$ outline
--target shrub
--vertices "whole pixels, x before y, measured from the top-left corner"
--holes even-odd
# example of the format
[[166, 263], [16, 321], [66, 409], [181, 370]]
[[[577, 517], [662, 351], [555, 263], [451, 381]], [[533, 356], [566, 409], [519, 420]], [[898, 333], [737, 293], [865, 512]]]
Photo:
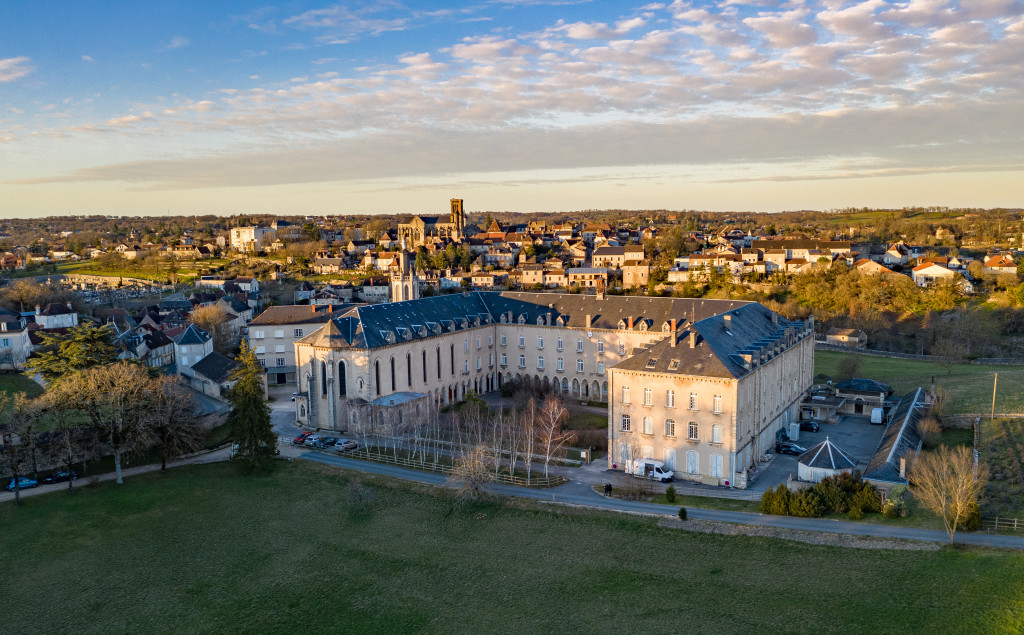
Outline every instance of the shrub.
[[881, 507], [881, 496], [875, 487], [868, 483], [863, 483], [861, 489], [854, 495], [849, 504], [852, 510], [855, 506], [865, 513], [876, 513], [880, 511]]
[[917, 423], [916, 430], [918, 435], [922, 441], [925, 448], [936, 448], [941, 440], [941, 428], [937, 420], [931, 416], [921, 418]]
[[890, 499], [885, 501], [882, 506], [881, 511], [883, 517], [889, 519], [894, 519], [899, 517], [900, 513], [899, 509], [895, 503]]
[[760, 511], [765, 514], [776, 515], [787, 515], [789, 512], [789, 504], [791, 495], [788, 489], [785, 485], [781, 484], [774, 490], [770, 488], [763, 493], [761, 502]]
[[977, 531], [980, 527], [980, 523], [981, 517], [979, 504], [975, 502], [971, 504], [970, 510], [968, 512], [967, 516], [962, 523], [961, 528], [965, 531]]
[[812, 518], [821, 516], [824, 512], [825, 508], [820, 499], [813, 490], [804, 490], [790, 496], [789, 505], [789, 514], [798, 517]]
[[861, 508], [857, 506], [850, 506], [848, 513], [848, 517], [852, 520], [860, 520], [863, 515]]
[[849, 499], [846, 493], [837, 484], [837, 480], [833, 477], [829, 477], [824, 479], [815, 485], [812, 490], [819, 500], [827, 513], [845, 513], [849, 508]]
[[675, 503], [677, 496], [674, 486], [670, 485], [665, 489], [665, 498], [668, 503]]
[[680, 507], [678, 514], [680, 520], [687, 520], [687, 511], [685, 507]]

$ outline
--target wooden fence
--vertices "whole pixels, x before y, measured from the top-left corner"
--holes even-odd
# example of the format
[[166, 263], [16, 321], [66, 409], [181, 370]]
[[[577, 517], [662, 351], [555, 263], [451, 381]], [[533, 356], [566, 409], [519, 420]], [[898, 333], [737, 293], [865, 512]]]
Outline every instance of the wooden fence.
[[983, 517], [981, 520], [980, 528], [984, 530], [997, 530], [1001, 529], [1008, 530], [1024, 530], [1024, 519], [997, 517]]
[[[361, 448], [340, 455], [343, 456], [414, 469], [438, 472], [444, 474], [451, 474], [453, 470], [452, 466], [425, 460], [423, 461], [394, 456], [383, 453], [370, 453], [366, 448]], [[496, 482], [525, 487], [545, 488], [560, 485], [565, 482], [564, 478], [559, 476], [537, 477], [532, 476], [528, 479], [524, 477], [514, 476], [499, 472], [498, 474], [491, 473], [490, 477]]]

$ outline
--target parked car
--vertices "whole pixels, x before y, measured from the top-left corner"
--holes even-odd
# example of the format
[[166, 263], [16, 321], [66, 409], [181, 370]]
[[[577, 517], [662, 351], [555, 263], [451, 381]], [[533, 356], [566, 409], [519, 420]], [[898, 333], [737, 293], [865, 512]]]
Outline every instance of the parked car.
[[818, 422], [813, 420], [800, 421], [800, 431], [818, 432], [820, 427]]
[[306, 431], [296, 436], [293, 440], [293, 445], [301, 445], [305, 443], [309, 437], [313, 435], [313, 432]]
[[[18, 485], [19, 489], [27, 489], [36, 487], [40, 484], [36, 481], [25, 477], [18, 477]], [[9, 491], [14, 491], [15, 487], [15, 479], [11, 478], [6, 488]]]
[[43, 484], [50, 484], [77, 480], [79, 478], [79, 474], [75, 471], [60, 470], [42, 479]]
[[357, 444], [354, 440], [339, 439], [335, 444], [336, 451], [340, 453], [345, 452], [351, 451], [357, 448]]
[[671, 482], [674, 477], [674, 472], [665, 467], [664, 462], [649, 458], [645, 458], [634, 462], [633, 468], [631, 472], [633, 476], [666, 482]]
[[796, 456], [804, 453], [806, 449], [792, 442], [780, 442], [782, 443], [777, 443], [775, 447], [776, 453], [792, 455]]
[[314, 434], [309, 436], [305, 440], [305, 444], [311, 446], [316, 447], [319, 442], [321, 441], [322, 437], [318, 435]]
[[297, 392], [293, 392], [291, 395], [291, 401], [295, 401], [297, 397], [300, 394]]
[[336, 437], [320, 437], [311, 443], [312, 446], [320, 449], [324, 449], [332, 447], [336, 443], [337, 439]]

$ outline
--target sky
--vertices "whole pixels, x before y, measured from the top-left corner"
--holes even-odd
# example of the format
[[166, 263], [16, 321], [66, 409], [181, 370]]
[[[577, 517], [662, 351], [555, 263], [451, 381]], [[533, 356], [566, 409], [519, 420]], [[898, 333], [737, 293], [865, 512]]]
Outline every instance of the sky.
[[287, 2], [263, 5], [244, 2], [33, 1], [0, 3], [0, 218], [66, 214], [235, 214], [441, 213], [451, 197], [464, 198], [467, 211], [545, 212], [619, 208], [766, 211], [909, 206], [1024, 207], [1024, 0], [961, 0], [636, 3], [562, 0], [480, 0], [468, 2]]

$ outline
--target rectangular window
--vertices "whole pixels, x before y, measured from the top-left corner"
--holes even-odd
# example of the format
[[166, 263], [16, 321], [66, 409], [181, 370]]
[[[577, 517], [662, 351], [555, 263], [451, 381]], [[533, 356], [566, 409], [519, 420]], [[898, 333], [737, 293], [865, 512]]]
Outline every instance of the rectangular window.
[[649, 435], [653, 435], [653, 421], [652, 417], [646, 416], [643, 419], [643, 434]]
[[564, 362], [563, 358], [558, 358], [557, 361], [557, 371], [564, 371]]
[[722, 396], [717, 394], [713, 398], [713, 412], [717, 414], [722, 413]]
[[491, 347], [493, 346], [493, 335], [488, 335], [488, 346]]
[[500, 362], [502, 366], [507, 366], [507, 355], [503, 353], [502, 355], [501, 353], [501, 362]]
[[675, 437], [675, 422], [671, 419], [667, 419], [665, 422], [665, 437]]
[[584, 361], [582, 360], [578, 360], [577, 363], [577, 372], [579, 373], [583, 373], [584, 371]]
[[520, 355], [522, 356], [519, 356], [519, 367], [521, 368], [525, 368], [526, 366], [525, 356]]
[[539, 356], [538, 359], [537, 366], [538, 370], [543, 370], [544, 368], [544, 360], [543, 356]]
[[276, 361], [276, 366], [281, 367], [285, 365], [285, 358], [276, 358], [275, 363]]
[[688, 425], [688, 439], [694, 441], [698, 440], [698, 424], [692, 420]]
[[604, 345], [603, 341], [599, 341], [597, 344], [597, 350], [598, 354], [603, 354], [604, 350]]
[[261, 366], [261, 367], [266, 368], [266, 363], [265, 359], [261, 358], [259, 358], [259, 362]]
[[464, 362], [464, 373], [469, 373], [469, 362], [470, 361], [466, 360]]
[[476, 341], [476, 349], [479, 350], [481, 349], [481, 340], [480, 336], [477, 336]]
[[477, 371], [480, 371], [482, 368], [482, 359], [481, 357], [477, 357], [477, 361], [476, 368], [477, 366]]
[[255, 339], [263, 339], [264, 337], [264, 332], [261, 330], [256, 330], [252, 331], [252, 338]]
[[275, 345], [275, 349], [274, 352], [277, 353], [281, 353], [285, 352], [285, 348], [284, 345]]
[[597, 365], [597, 374], [602, 375], [604, 374], [604, 369], [605, 365], [604, 362], [598, 362]]
[[577, 352], [583, 352], [583, 339], [578, 339], [577, 344]]
[[671, 408], [675, 408], [674, 390], [668, 390], [666, 394], [666, 407]]
[[689, 410], [698, 410], [698, 402], [697, 393], [693, 393], [691, 392], [689, 396]]
[[687, 472], [692, 475], [695, 475], [699, 473], [699, 456], [697, 452], [693, 451], [688, 451], [687, 456]]
[[630, 404], [630, 389], [627, 385], [622, 388], [622, 397], [621, 402], [624, 404]]
[[620, 342], [618, 345], [618, 354], [621, 355], [625, 354], [625, 344]]
[[722, 431], [723, 429], [721, 425], [712, 425], [712, 443], [722, 444]]
[[303, 333], [303, 329], [299, 328], [295, 328], [297, 329], [294, 329], [294, 337], [302, 337]]
[[521, 335], [519, 337], [519, 347], [521, 348], [525, 348], [525, 336]]
[[563, 338], [558, 336], [557, 341], [557, 350], [562, 352], [563, 348]]
[[469, 351], [469, 347], [468, 338], [464, 338], [464, 352], [468, 352]]
[[630, 431], [630, 415], [624, 413], [621, 417], [621, 431], [626, 432]]
[[504, 334], [502, 334], [500, 340], [501, 347], [506, 345], [506, 335]]
[[283, 338], [284, 336], [284, 331], [282, 330], [275, 330], [274, 335], [275, 338]]
[[489, 353], [488, 358], [488, 363], [489, 367], [493, 367], [493, 353]]

